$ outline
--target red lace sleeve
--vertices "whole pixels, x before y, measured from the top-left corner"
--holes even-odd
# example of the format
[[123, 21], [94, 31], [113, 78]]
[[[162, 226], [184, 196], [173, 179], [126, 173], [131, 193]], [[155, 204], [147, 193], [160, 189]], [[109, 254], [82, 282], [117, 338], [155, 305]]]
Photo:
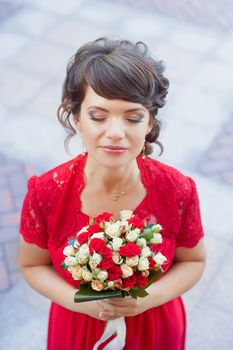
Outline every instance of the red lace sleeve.
[[187, 200], [182, 209], [182, 222], [180, 231], [176, 238], [176, 247], [185, 247], [190, 248], [195, 246], [204, 235], [203, 230], [200, 211], [198, 194], [197, 193], [195, 182], [191, 178], [187, 177], [189, 181], [190, 185], [189, 193], [190, 193]]
[[20, 233], [28, 243], [33, 243], [37, 245], [42, 248], [46, 249], [47, 247], [48, 239], [45, 221], [41, 213], [41, 212], [37, 196], [36, 185], [37, 176], [32, 176], [28, 182], [28, 191], [24, 200], [22, 209], [21, 214], [20, 229]]

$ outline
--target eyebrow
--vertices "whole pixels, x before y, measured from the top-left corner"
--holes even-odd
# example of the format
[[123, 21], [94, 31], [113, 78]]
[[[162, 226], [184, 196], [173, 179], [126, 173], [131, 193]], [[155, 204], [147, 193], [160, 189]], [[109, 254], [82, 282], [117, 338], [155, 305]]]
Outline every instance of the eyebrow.
[[[126, 113], [130, 112], [143, 111], [145, 112], [146, 110], [145, 108], [139, 107], [137, 108], [135, 108], [129, 109], [125, 111]], [[91, 106], [88, 108], [88, 110], [93, 108], [98, 109], [105, 112], [109, 112], [108, 110], [98, 106], [93, 106], [95, 105]]]

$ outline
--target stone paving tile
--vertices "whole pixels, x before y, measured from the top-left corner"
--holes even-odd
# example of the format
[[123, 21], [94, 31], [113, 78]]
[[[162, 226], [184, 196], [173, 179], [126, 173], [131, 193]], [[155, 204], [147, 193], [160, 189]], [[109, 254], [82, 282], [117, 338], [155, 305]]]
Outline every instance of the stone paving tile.
[[[209, 286], [207, 293], [203, 296], [203, 304], [210, 306], [214, 306], [233, 315], [233, 296], [232, 292], [233, 288], [233, 276], [232, 271], [233, 255], [232, 257], [233, 239], [232, 242], [228, 247], [227, 252], [226, 250], [224, 255], [219, 261], [219, 270], [212, 282]], [[222, 297], [224, 294], [224, 298]]]
[[12, 33], [7, 33], [1, 32], [0, 35], [1, 48], [0, 53], [0, 60], [4, 61], [8, 61], [8, 59], [14, 55], [16, 55], [20, 50], [24, 48], [28, 41], [28, 39], [24, 36], [20, 34]]
[[233, 318], [232, 313], [227, 313], [216, 307], [204, 305], [196, 309], [195, 315], [188, 316], [187, 321], [187, 350], [210, 350], [217, 349], [228, 350], [232, 348], [233, 339], [233, 335], [232, 328]]
[[192, 81], [193, 85], [199, 87], [218, 92], [223, 91], [228, 95], [232, 95], [233, 86], [232, 85], [232, 65], [227, 62], [215, 60], [210, 61], [212, 62], [205, 62], [194, 77]]
[[5, 258], [4, 259], [7, 265], [10, 272], [18, 271], [19, 269], [18, 259], [19, 251], [19, 246], [18, 239], [15, 239], [11, 241], [9, 240], [7, 240], [4, 245], [4, 254]]
[[212, 289], [212, 293], [209, 293], [209, 289], [216, 279], [219, 272], [219, 262], [225, 260], [227, 253], [229, 249], [229, 243], [222, 241], [217, 238], [212, 236], [210, 231], [205, 232], [205, 242], [207, 254], [207, 258], [206, 267], [203, 275], [201, 279], [197, 285], [189, 291], [184, 294], [184, 298], [185, 304], [187, 308], [187, 312], [192, 318], [192, 314], [196, 312], [194, 311], [204, 306], [206, 301], [203, 299], [207, 297], [211, 300], [215, 295], [215, 290]]
[[[47, 40], [59, 45], [70, 49], [70, 54], [67, 55], [67, 58], [71, 57], [78, 48], [84, 43], [88, 41], [94, 40], [99, 37], [109, 34], [107, 29], [105, 25], [99, 25], [97, 26], [91, 22], [88, 22], [84, 20], [70, 19], [65, 19], [53, 30], [47, 35]], [[75, 36], [74, 33], [78, 33]]]
[[[27, 71], [21, 71], [17, 68], [9, 65], [6, 66], [2, 66], [0, 70], [1, 79], [0, 94], [0, 102], [7, 108], [12, 109], [22, 107], [23, 104], [30, 99], [33, 94], [36, 94], [44, 84], [48, 77], [43, 77], [38, 74], [32, 74]], [[14, 98], [9, 97], [14, 95]]]
[[11, 287], [11, 283], [8, 269], [6, 263], [4, 259], [4, 254], [3, 257], [0, 258], [0, 293], [5, 292]]
[[0, 24], [2, 24], [7, 18], [8, 20], [10, 16], [14, 15], [20, 10], [23, 8], [23, 4], [21, 3], [16, 4], [13, 0], [13, 2], [9, 1], [3, 1], [1, 0], [0, 3]]
[[26, 37], [40, 37], [49, 31], [58, 21], [57, 17], [51, 14], [41, 11], [36, 10], [31, 8], [23, 8], [16, 14], [11, 18], [6, 21], [2, 26], [3, 31], [20, 33]]
[[114, 3], [126, 4], [146, 10], [153, 11], [158, 14], [160, 14], [171, 17], [174, 21], [175, 18], [178, 21], [182, 20], [197, 25], [209, 27], [213, 29], [218, 30], [225, 32], [231, 30], [233, 21], [233, 6], [231, 1], [225, 0], [220, 2], [216, 0], [209, 2], [204, 2], [193, 0], [187, 2], [183, 1], [176, 1], [175, 3], [171, 0], [140, 0], [136, 2], [133, 0], [114, 0]]
[[215, 137], [200, 161], [197, 166], [199, 172], [206, 175], [210, 176], [216, 179], [224, 182], [233, 187], [233, 127], [233, 117], [232, 117], [224, 123], [219, 133]]
[[1, 296], [0, 301], [0, 307], [1, 311], [0, 316], [0, 349], [7, 347], [10, 350], [14, 350], [18, 349], [23, 350], [44, 350], [46, 342], [47, 324], [48, 312], [43, 309], [39, 306], [34, 305], [24, 301], [18, 294], [16, 288], [12, 288], [9, 293]]
[[[22, 161], [26, 164], [28, 163], [38, 165], [42, 168], [45, 169], [50, 167], [58, 161], [68, 159], [63, 146], [64, 132], [62, 128], [56, 119], [56, 111], [54, 111], [54, 120], [46, 115], [40, 115], [32, 113], [20, 112], [17, 114], [17, 118], [11, 118], [6, 125], [4, 129], [0, 130], [0, 144], [1, 150], [13, 157], [17, 156]], [[46, 140], [46, 142], [42, 142], [42, 140]], [[34, 145], [31, 147], [28, 145]], [[1, 166], [0, 171], [1, 173]]]
[[19, 56], [15, 56], [10, 60], [13, 65], [23, 71], [27, 70], [27, 72], [45, 75], [49, 78], [55, 77], [61, 69], [64, 73], [65, 72], [67, 61], [67, 54], [66, 50], [60, 48], [50, 43], [40, 42], [38, 40], [36, 44], [32, 44], [24, 49]]
[[[28, 176], [30, 176], [29, 168], [25, 169], [24, 165], [15, 160], [9, 158], [1, 154], [0, 161], [0, 179], [4, 180], [5, 186], [0, 188], [0, 245], [1, 249], [0, 262], [0, 292], [6, 292], [14, 283], [18, 276], [18, 250], [19, 232], [18, 234], [21, 205], [19, 205], [20, 199], [22, 201], [26, 192], [26, 183]], [[17, 205], [13, 202], [17, 197]], [[31, 167], [31, 171], [36, 170]]]

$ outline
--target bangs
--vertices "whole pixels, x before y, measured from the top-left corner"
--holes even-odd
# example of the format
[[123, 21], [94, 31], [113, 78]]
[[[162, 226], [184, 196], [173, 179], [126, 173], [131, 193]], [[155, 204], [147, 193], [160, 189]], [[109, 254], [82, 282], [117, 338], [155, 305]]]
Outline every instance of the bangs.
[[138, 57], [133, 60], [132, 54], [129, 58], [125, 53], [123, 58], [121, 53], [121, 57], [106, 55], [97, 57], [87, 68], [85, 75], [86, 84], [90, 85], [97, 94], [108, 99], [121, 99], [137, 103], [141, 103], [143, 105], [147, 105], [152, 93], [155, 89], [154, 82], [155, 80], [152, 72], [148, 71], [148, 67], [143, 67], [145, 66], [144, 62], [140, 62]]

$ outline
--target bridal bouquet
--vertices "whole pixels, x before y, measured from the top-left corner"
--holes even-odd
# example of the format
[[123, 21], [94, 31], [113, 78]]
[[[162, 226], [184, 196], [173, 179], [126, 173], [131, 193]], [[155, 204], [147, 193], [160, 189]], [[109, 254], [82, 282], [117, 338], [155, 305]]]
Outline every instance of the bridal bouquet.
[[162, 265], [167, 261], [166, 257], [158, 251], [158, 244], [162, 244], [162, 236], [160, 232], [163, 228], [158, 224], [147, 224], [146, 220], [141, 219], [128, 210], [120, 211], [120, 219], [115, 221], [111, 213], [104, 213], [90, 220], [89, 224], [81, 229], [76, 235], [75, 239], [68, 242], [68, 246], [64, 248], [63, 253], [65, 257], [61, 266], [71, 274], [73, 279], [78, 281], [79, 290], [75, 294], [74, 298], [75, 302], [80, 302], [117, 297], [132, 296], [133, 298], [144, 297], [148, 294], [145, 289], [160, 276], [163, 271]]

